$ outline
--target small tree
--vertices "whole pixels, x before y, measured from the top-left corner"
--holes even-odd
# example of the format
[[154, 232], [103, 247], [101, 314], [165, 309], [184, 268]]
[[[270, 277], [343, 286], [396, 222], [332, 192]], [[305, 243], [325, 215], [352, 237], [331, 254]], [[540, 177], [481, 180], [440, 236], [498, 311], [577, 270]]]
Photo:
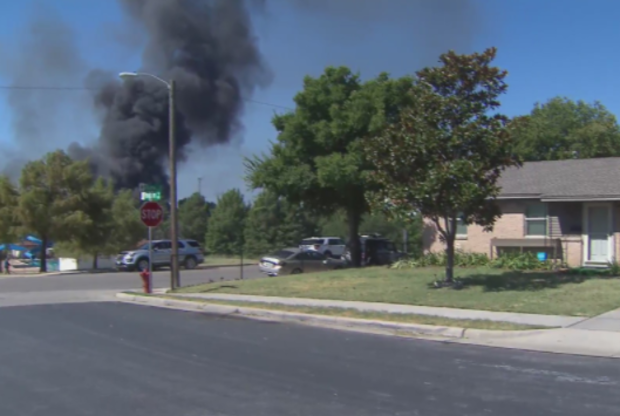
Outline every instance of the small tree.
[[183, 200], [179, 201], [179, 207], [178, 211], [179, 221], [180, 235], [184, 238], [197, 240], [202, 243], [205, 237], [207, 229], [209, 217], [212, 209], [214, 208], [215, 204], [206, 201], [204, 197], [200, 193], [195, 193]]
[[208, 250], [213, 253], [229, 255], [238, 255], [242, 253], [244, 241], [244, 227], [246, 218], [248, 211], [248, 206], [245, 204], [242, 193], [237, 189], [233, 189], [228, 191], [219, 197], [215, 208], [213, 209], [206, 235], [206, 245]]
[[298, 205], [290, 203], [284, 199], [269, 191], [263, 191], [257, 197], [248, 214], [245, 226], [245, 252], [249, 255], [263, 255], [275, 249], [298, 245], [303, 238], [315, 234], [316, 226], [305, 212]]
[[495, 47], [480, 53], [459, 55], [451, 51], [440, 57], [441, 66], [423, 69], [417, 73], [418, 79], [412, 91], [412, 104], [403, 110], [400, 121], [391, 126], [382, 134], [367, 141], [365, 147], [376, 166], [371, 178], [380, 186], [369, 197], [374, 205], [399, 215], [415, 210], [433, 222], [446, 246], [447, 263], [445, 280], [449, 284], [453, 283], [454, 247], [458, 218], [468, 224], [475, 223], [490, 231], [501, 213], [495, 199], [500, 191], [496, 181], [506, 167], [519, 165], [519, 160], [512, 152], [513, 142], [506, 128], [507, 117], [493, 112], [499, 107], [498, 97], [508, 89], [504, 79], [507, 72], [491, 65], [496, 53]]
[[109, 254], [106, 249], [115, 224], [114, 219], [111, 212], [114, 196], [113, 188], [111, 184], [102, 178], [98, 178], [91, 187], [84, 195], [82, 203], [85, 216], [82, 220], [82, 225], [71, 237], [69, 241], [62, 243], [59, 251], [65, 250], [77, 255], [87, 254], [93, 257], [92, 269], [97, 269], [98, 256], [101, 254]]
[[245, 243], [245, 252], [249, 255], [258, 255], [265, 254], [273, 250], [278, 243], [278, 239], [279, 229], [282, 224], [283, 218], [280, 199], [275, 193], [268, 191], [263, 191], [258, 195], [248, 213], [245, 225], [244, 235]]
[[7, 176], [0, 176], [0, 243], [5, 244], [11, 243], [17, 238], [19, 227], [19, 217], [18, 212], [19, 194], [16, 187]]
[[71, 240], [89, 221], [84, 202], [92, 184], [92, 178], [87, 162], [75, 162], [65, 153], [61, 151], [46, 154], [42, 159], [30, 162], [24, 166], [20, 179], [19, 218], [24, 229], [39, 236], [42, 240], [40, 272], [47, 272], [46, 249], [49, 241], [53, 240], [59, 242]]
[[145, 227], [140, 218], [139, 205], [130, 190], [122, 190], [114, 198], [111, 208], [111, 214], [113, 221], [113, 226], [112, 231], [103, 251], [102, 252], [106, 254], [114, 254], [130, 248], [134, 248], [139, 241], [147, 236], [147, 227]]

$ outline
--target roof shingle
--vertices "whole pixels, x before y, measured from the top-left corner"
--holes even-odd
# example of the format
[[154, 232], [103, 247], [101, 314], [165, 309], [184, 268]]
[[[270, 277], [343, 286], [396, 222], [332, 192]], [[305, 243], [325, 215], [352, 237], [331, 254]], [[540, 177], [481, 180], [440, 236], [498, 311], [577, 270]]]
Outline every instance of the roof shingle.
[[502, 189], [499, 198], [518, 198], [567, 199], [577, 200], [582, 199], [620, 199], [620, 157], [611, 157], [609, 158], [583, 159], [573, 159], [553, 161], [527, 162], [520, 168], [512, 167], [504, 171], [498, 182]]

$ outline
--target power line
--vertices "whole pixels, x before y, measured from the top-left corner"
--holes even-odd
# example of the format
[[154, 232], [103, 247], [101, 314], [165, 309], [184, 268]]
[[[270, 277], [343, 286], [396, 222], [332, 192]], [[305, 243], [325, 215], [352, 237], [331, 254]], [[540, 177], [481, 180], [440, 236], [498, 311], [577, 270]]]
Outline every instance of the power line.
[[[22, 90], [26, 91], [30, 90], [37, 91], [98, 91], [98, 88], [77, 87], [65, 86], [20, 86], [18, 85], [14, 86], [0, 85], [0, 90]], [[285, 110], [294, 111], [294, 109], [290, 107], [249, 98], [243, 98], [244, 101], [251, 103]]]

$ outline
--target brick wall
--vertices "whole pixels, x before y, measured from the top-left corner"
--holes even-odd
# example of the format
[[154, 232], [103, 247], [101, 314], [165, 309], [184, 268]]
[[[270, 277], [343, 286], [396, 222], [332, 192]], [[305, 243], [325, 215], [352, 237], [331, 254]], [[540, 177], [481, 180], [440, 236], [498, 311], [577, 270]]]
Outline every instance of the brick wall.
[[[492, 237], [511, 238], [522, 238], [524, 235], [524, 220], [525, 204], [511, 201], [501, 201], [500, 205], [503, 214], [496, 222], [492, 232], [485, 232], [481, 226], [473, 225], [468, 226], [466, 238], [457, 237], [456, 246], [457, 250], [468, 252], [473, 252], [490, 254], [490, 241]], [[439, 252], [445, 250], [445, 244], [441, 242], [435, 225], [432, 221], [427, 219], [424, 224], [423, 245], [425, 252]]]
[[[491, 254], [490, 242], [492, 238], [525, 238], [525, 211], [527, 203], [523, 201], [499, 201], [503, 215], [496, 222], [492, 232], [485, 232], [482, 227], [475, 225], [468, 225], [467, 237], [461, 238], [457, 237], [456, 249], [461, 251]], [[584, 249], [581, 232], [574, 232], [572, 228], [576, 221], [581, 222], [581, 203], [556, 203], [561, 205], [553, 208], [559, 208], [555, 214], [550, 213], [549, 223], [555, 222], [559, 228], [552, 230], [553, 237], [562, 239], [562, 253], [558, 253], [563, 260], [573, 267], [582, 265], [583, 249]], [[445, 250], [445, 245], [439, 239], [439, 235], [434, 224], [431, 220], [425, 220], [423, 238], [424, 252], [440, 252]], [[615, 255], [620, 261], [620, 204], [614, 207], [614, 215], [616, 219], [614, 227]], [[553, 214], [556, 218], [551, 218]]]

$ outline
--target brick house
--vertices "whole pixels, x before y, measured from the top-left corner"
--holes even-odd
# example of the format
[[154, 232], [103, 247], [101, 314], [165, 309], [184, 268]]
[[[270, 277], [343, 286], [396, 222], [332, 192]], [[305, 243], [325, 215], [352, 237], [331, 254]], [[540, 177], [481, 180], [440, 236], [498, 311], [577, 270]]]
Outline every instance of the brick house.
[[[510, 168], [505, 171], [499, 181], [502, 191], [497, 199], [503, 214], [497, 221], [492, 232], [484, 232], [480, 226], [459, 224], [457, 231], [456, 249], [460, 251], [486, 253], [493, 257], [502, 252], [517, 251], [530, 251], [547, 254], [547, 258], [561, 260], [572, 266], [603, 266], [620, 258], [620, 158], [578, 159], [555, 161], [527, 162], [520, 168]], [[439, 234], [431, 221], [425, 221], [423, 244], [426, 252], [440, 252], [446, 247], [438, 238]]]

